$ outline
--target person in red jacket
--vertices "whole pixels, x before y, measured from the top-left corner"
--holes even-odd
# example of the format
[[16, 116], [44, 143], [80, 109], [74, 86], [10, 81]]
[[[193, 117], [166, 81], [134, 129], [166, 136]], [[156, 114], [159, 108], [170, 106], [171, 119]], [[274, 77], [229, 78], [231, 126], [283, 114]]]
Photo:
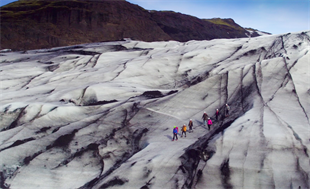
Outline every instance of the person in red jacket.
[[209, 117], [208, 119], [208, 123], [207, 121], [208, 125], [208, 126], [209, 131], [212, 124], [212, 121]]
[[215, 112], [216, 116], [216, 121], [218, 121], [219, 115], [219, 111], [220, 110], [216, 109], [216, 114]]
[[189, 128], [189, 132], [193, 132], [192, 127], [193, 127], [193, 123], [191, 118], [188, 124]]

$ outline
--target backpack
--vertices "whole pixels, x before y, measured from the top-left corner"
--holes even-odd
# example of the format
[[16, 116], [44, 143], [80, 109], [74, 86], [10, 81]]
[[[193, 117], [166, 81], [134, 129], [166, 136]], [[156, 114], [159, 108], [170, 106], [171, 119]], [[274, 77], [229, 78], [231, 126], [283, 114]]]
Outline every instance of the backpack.
[[178, 133], [178, 129], [176, 128], [174, 128], [173, 131], [173, 133]]
[[187, 128], [185, 127], [187, 126], [183, 126], [182, 130], [185, 132]]
[[212, 122], [210, 118], [208, 121], [209, 126], [210, 125], [212, 125]]

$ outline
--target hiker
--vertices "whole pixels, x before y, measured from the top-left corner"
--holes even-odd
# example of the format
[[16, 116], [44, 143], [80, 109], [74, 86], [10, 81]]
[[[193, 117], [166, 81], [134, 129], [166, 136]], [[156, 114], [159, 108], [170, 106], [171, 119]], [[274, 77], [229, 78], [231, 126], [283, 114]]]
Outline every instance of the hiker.
[[216, 109], [216, 119], [218, 122], [219, 115], [219, 111], [220, 110]]
[[193, 123], [191, 118], [188, 124], [190, 133], [191, 132], [193, 132], [192, 127], [193, 127]]
[[178, 135], [177, 137], [178, 131], [178, 127], [174, 126], [173, 133], [173, 137], [172, 141], [174, 141], [174, 139], [178, 140]]
[[202, 117], [204, 124], [204, 126], [206, 126], [208, 118], [208, 116], [206, 112], [205, 111]]
[[212, 121], [209, 117], [208, 120], [208, 127], [209, 131], [212, 124]]
[[185, 123], [182, 128], [182, 133], [181, 137], [183, 137], [183, 132], [185, 135], [186, 138], [186, 128], [187, 130], [186, 125]]
[[225, 117], [228, 117], [229, 115], [230, 108], [228, 104], [226, 104], [225, 113]]

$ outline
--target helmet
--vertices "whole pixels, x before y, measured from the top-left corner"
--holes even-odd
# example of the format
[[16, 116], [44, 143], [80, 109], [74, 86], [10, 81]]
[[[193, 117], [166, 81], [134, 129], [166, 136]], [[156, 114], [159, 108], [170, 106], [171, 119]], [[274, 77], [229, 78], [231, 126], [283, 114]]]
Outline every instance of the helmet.
[[176, 128], [176, 126], [173, 127]]

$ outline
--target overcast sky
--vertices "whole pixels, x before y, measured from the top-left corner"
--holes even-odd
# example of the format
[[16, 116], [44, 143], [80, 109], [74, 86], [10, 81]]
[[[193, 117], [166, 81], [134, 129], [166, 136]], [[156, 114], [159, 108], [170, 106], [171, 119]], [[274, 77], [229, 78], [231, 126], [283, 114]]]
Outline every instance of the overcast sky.
[[[305, 30], [310, 30], [310, 0], [127, 0], [127, 1], [140, 6], [148, 10], [170, 10], [194, 16], [200, 18], [213, 18], [217, 17], [222, 18], [231, 18], [235, 20], [235, 22], [243, 27], [249, 27], [274, 34], [280, 34], [292, 32], [297, 32]], [[0, 0], [0, 7], [13, 1], [11, 0]]]

